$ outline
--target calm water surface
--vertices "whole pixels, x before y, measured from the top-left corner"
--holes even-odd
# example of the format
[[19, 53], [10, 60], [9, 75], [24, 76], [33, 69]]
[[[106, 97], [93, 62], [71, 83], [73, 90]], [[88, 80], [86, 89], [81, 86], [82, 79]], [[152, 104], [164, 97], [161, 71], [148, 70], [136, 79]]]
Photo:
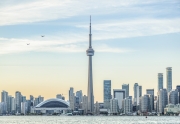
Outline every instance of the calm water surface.
[[159, 116], [161, 117], [155, 116], [148, 116], [148, 118], [145, 118], [145, 116], [0, 116], [0, 124], [180, 124], [180, 116]]

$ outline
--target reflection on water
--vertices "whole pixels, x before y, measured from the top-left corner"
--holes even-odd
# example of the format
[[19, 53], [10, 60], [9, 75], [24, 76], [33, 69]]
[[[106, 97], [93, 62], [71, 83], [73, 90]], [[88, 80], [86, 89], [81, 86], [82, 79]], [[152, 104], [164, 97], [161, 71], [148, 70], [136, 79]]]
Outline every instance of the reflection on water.
[[161, 117], [155, 116], [148, 116], [146, 119], [145, 116], [0, 116], [0, 124], [140, 124], [138, 123], [143, 124], [180, 124], [180, 116], [159, 116]]

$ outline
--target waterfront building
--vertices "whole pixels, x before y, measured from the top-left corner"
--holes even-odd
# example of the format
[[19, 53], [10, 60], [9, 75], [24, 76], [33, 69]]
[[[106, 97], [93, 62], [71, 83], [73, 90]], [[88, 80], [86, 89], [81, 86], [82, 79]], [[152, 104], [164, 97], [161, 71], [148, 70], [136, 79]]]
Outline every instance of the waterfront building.
[[51, 98], [53, 99], [49, 99], [44, 101], [40, 103], [34, 108], [33, 108], [32, 112], [37, 113], [50, 114], [57, 113], [61, 113], [63, 110], [64, 114], [65, 112], [70, 110], [69, 106], [70, 108], [69, 102], [65, 101], [61, 99]]
[[[9, 105], [8, 100], [8, 92], [7, 92], [3, 90], [1, 93], [1, 102], [3, 102], [3, 108], [5, 106], [5, 108], [4, 108], [7, 113], [8, 111], [8, 103]], [[6, 105], [4, 105], [4, 104], [5, 104]]]
[[74, 101], [75, 99], [74, 103], [75, 105], [74, 110], [77, 111], [78, 111], [78, 110], [80, 107], [79, 97], [78, 96], [74, 96]]
[[7, 108], [7, 104], [3, 102], [1, 102], [0, 105], [0, 114], [4, 115], [4, 114], [8, 113], [6, 112]]
[[92, 65], [92, 56], [94, 55], [94, 51], [92, 47], [92, 43], [91, 39], [92, 41], [91, 26], [91, 16], [90, 19], [90, 26], [89, 41], [89, 47], [86, 51], [87, 56], [89, 56], [89, 60], [88, 71], [88, 88], [87, 92], [88, 100], [88, 111], [89, 113], [93, 113], [94, 111], [94, 101], [93, 86], [93, 80]]
[[177, 85], [176, 88], [178, 91], [178, 97], [179, 95], [178, 99], [178, 103], [180, 103], [180, 85]]
[[166, 70], [166, 80], [167, 92], [170, 92], [172, 89], [172, 67], [167, 67]]
[[126, 90], [122, 89], [113, 89], [113, 97], [117, 99], [118, 101], [118, 105], [119, 109], [122, 109], [122, 102], [124, 98], [125, 100], [126, 96]]
[[112, 98], [110, 101], [110, 113], [114, 115], [117, 115], [119, 113], [118, 100], [117, 98]]
[[74, 110], [75, 106], [75, 101], [74, 88], [72, 87], [70, 87], [69, 94], [69, 98], [70, 106], [71, 110]]
[[140, 97], [140, 109], [141, 113], [145, 113], [148, 112], [149, 104], [149, 95], [146, 94], [146, 95]]
[[30, 113], [31, 111], [31, 100], [26, 100], [27, 104], [27, 113]]
[[139, 95], [140, 97], [139, 92], [139, 87], [138, 83], [135, 83], [134, 86], [133, 90], [134, 88], [134, 98], [133, 102], [134, 100], [134, 104], [136, 107], [139, 103]]
[[99, 108], [102, 109], [104, 108], [104, 103], [100, 102], [102, 103], [99, 103]]
[[99, 104], [96, 100], [96, 102], [94, 106], [94, 114], [99, 115], [100, 111]]
[[31, 106], [34, 106], [34, 96], [32, 95], [30, 95]]
[[104, 104], [104, 108], [109, 109], [110, 107], [111, 91], [111, 80], [104, 80], [103, 85], [103, 92]]
[[157, 112], [157, 108], [159, 107], [157, 107], [158, 101], [156, 99], [154, 102], [154, 111]]
[[168, 104], [174, 104], [174, 105], [178, 104], [178, 90], [171, 90], [168, 94]]
[[164, 114], [179, 114], [180, 110], [180, 104], [175, 104], [177, 105], [171, 104], [170, 104], [166, 105], [166, 107], [164, 109]]
[[123, 87], [121, 88], [126, 90], [126, 97], [129, 97], [129, 84], [123, 84], [122, 86]]
[[12, 97], [11, 108], [11, 113], [13, 113], [13, 115], [16, 111], [16, 106], [15, 99], [16, 98]]
[[78, 103], [81, 103], [82, 101], [82, 97], [83, 95], [82, 90], [80, 90], [76, 92], [76, 98], [77, 96], [79, 100]]
[[163, 89], [163, 73], [158, 73], [158, 91], [161, 89]]
[[148, 110], [149, 112], [153, 112], [154, 110], [154, 95], [150, 94], [146, 94], [148, 95], [148, 104], [149, 102], [148, 106]]
[[151, 113], [154, 109], [154, 89], [146, 89], [146, 94], [150, 95], [149, 96], [150, 102], [149, 110]]
[[125, 97], [127, 98], [123, 99], [122, 105], [123, 107], [123, 113], [127, 115], [128, 114], [132, 112], [132, 99], [128, 98], [130, 97]]
[[84, 110], [84, 114], [87, 114], [88, 106], [88, 98], [85, 94], [82, 99], [82, 109]]
[[158, 92], [158, 111], [159, 113], [163, 113], [164, 111], [164, 109], [168, 103], [168, 97], [167, 90], [165, 89], [160, 89]]
[[21, 102], [21, 113], [25, 115], [27, 114], [28, 106], [27, 107], [27, 102]]
[[16, 90], [15, 97], [16, 109], [16, 113], [21, 113], [21, 107], [22, 97], [21, 92], [17, 91]]
[[8, 113], [11, 113], [11, 109], [12, 105], [11, 107], [12, 101], [12, 96], [10, 94], [8, 97], [7, 110]]

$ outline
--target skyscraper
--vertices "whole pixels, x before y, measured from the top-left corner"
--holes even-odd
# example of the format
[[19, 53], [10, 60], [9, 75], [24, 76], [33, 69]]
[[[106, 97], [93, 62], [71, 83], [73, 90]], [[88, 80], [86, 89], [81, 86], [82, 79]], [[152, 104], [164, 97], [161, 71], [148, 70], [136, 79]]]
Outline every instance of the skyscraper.
[[122, 89], [113, 89], [113, 97], [117, 99], [118, 101], [118, 105], [119, 109], [122, 109], [122, 102], [124, 98], [125, 100], [126, 96], [126, 90]]
[[134, 104], [135, 106], [139, 104], [139, 88], [138, 83], [135, 83], [134, 86]]
[[70, 87], [69, 93], [69, 97], [70, 107], [73, 111], [75, 107], [75, 98], [74, 91], [73, 87]]
[[89, 60], [88, 73], [88, 91], [87, 89], [88, 93], [87, 91], [88, 99], [88, 110], [91, 114], [92, 113], [94, 112], [93, 108], [94, 110], [94, 102], [93, 87], [93, 82], [92, 67], [92, 56], [94, 55], [94, 51], [91, 45], [91, 40], [92, 40], [91, 36], [92, 38], [91, 29], [91, 16], [90, 18], [90, 27], [89, 42], [89, 47], [86, 51], [87, 56], [89, 56]]
[[149, 100], [150, 104], [149, 111], [152, 112], [150, 111], [154, 110], [154, 89], [146, 89], [146, 94], [149, 95]]
[[110, 106], [111, 92], [111, 80], [104, 80], [103, 86], [103, 90], [104, 92], [103, 91], [104, 95], [103, 93], [104, 101], [104, 108], [109, 108]]
[[17, 91], [16, 90], [15, 96], [16, 110], [16, 112], [20, 113], [21, 111], [21, 107], [22, 97], [21, 92]]
[[82, 109], [84, 110], [84, 114], [87, 114], [88, 102], [88, 98], [85, 94], [82, 98]]
[[100, 109], [99, 108], [99, 104], [96, 100], [95, 106], [93, 107], [95, 107], [94, 112], [96, 115], [99, 115]]
[[30, 95], [30, 102], [31, 100], [30, 106], [33, 106], [34, 104], [34, 96]]
[[5, 106], [5, 110], [7, 113], [8, 109], [8, 92], [7, 92], [3, 90], [1, 93], [1, 102], [3, 102]]
[[148, 109], [149, 112], [152, 112], [154, 109], [154, 95], [150, 94], [147, 94], [149, 99], [148, 100], [149, 104]]
[[111, 114], [116, 114], [117, 115], [119, 110], [118, 105], [118, 99], [114, 98], [113, 97], [110, 101], [110, 110]]
[[11, 109], [12, 105], [11, 107], [12, 101], [12, 96], [10, 95], [9, 94], [8, 99], [7, 110], [9, 114], [11, 111]]
[[129, 84], [123, 84], [122, 86], [123, 87], [121, 88], [126, 90], [126, 97], [129, 97]]
[[123, 104], [122, 102], [123, 106], [122, 104], [123, 108], [124, 114], [128, 114], [128, 113], [132, 112], [132, 99], [129, 98], [129, 97], [125, 97], [127, 98], [123, 99]]
[[158, 92], [158, 106], [157, 104], [158, 108], [158, 112], [161, 113], [165, 112], [164, 111], [164, 109], [168, 103], [168, 97], [167, 90], [165, 89], [160, 89]]
[[15, 113], [16, 112], [16, 108], [15, 99], [16, 98], [12, 97], [11, 109], [11, 113]]
[[140, 103], [139, 101], [140, 107], [140, 111], [143, 113], [148, 112], [149, 104], [149, 96], [147, 94], [141, 97], [140, 98]]
[[83, 95], [82, 90], [80, 90], [76, 92], [76, 97], [78, 97], [79, 101], [80, 104], [82, 101], [82, 99]]
[[166, 82], [167, 88], [167, 92], [170, 92], [172, 89], [172, 67], [167, 67], [166, 70]]
[[142, 95], [142, 86], [139, 86], [139, 97], [143, 96]]
[[178, 103], [180, 103], [180, 85], [177, 85], [176, 88], [178, 90], [178, 94], [179, 98], [178, 99]]
[[168, 94], [168, 103], [170, 104], [174, 104], [174, 105], [178, 104], [178, 90], [177, 89], [175, 90], [171, 90]]
[[163, 89], [163, 73], [158, 73], [158, 91], [161, 89]]

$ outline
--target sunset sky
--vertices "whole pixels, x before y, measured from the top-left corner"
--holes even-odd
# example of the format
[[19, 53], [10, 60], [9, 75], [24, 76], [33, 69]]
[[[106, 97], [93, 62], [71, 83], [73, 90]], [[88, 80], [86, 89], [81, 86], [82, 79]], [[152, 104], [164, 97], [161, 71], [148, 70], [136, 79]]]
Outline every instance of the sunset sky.
[[[95, 101], [103, 102], [103, 80], [111, 80], [112, 84], [112, 89], [121, 89], [121, 85], [125, 83], [130, 85], [130, 95], [133, 95], [133, 86], [135, 82], [142, 86], [144, 95], [147, 88], [154, 88], [157, 94], [157, 73], [164, 73], [164, 86], [166, 89], [166, 67], [172, 67], [173, 81], [173, 89], [175, 89], [176, 85], [180, 85], [180, 0], [174, 0], [99, 0], [37, 0], [1, 0], [0, 3], [0, 91], [4, 90], [14, 97], [15, 91], [19, 91], [29, 99], [29, 95], [36, 97], [39, 95], [46, 97], [44, 99], [53, 98], [58, 94], [63, 94], [68, 101], [68, 91], [70, 87], [74, 87], [74, 91], [82, 90], [85, 95], [87, 94], [88, 74], [88, 58], [86, 55], [86, 49], [88, 48], [89, 32], [89, 17], [91, 14], [92, 22], [92, 46], [95, 51], [93, 58], [93, 80]], [[46, 37], [41, 37], [42, 34]]]

